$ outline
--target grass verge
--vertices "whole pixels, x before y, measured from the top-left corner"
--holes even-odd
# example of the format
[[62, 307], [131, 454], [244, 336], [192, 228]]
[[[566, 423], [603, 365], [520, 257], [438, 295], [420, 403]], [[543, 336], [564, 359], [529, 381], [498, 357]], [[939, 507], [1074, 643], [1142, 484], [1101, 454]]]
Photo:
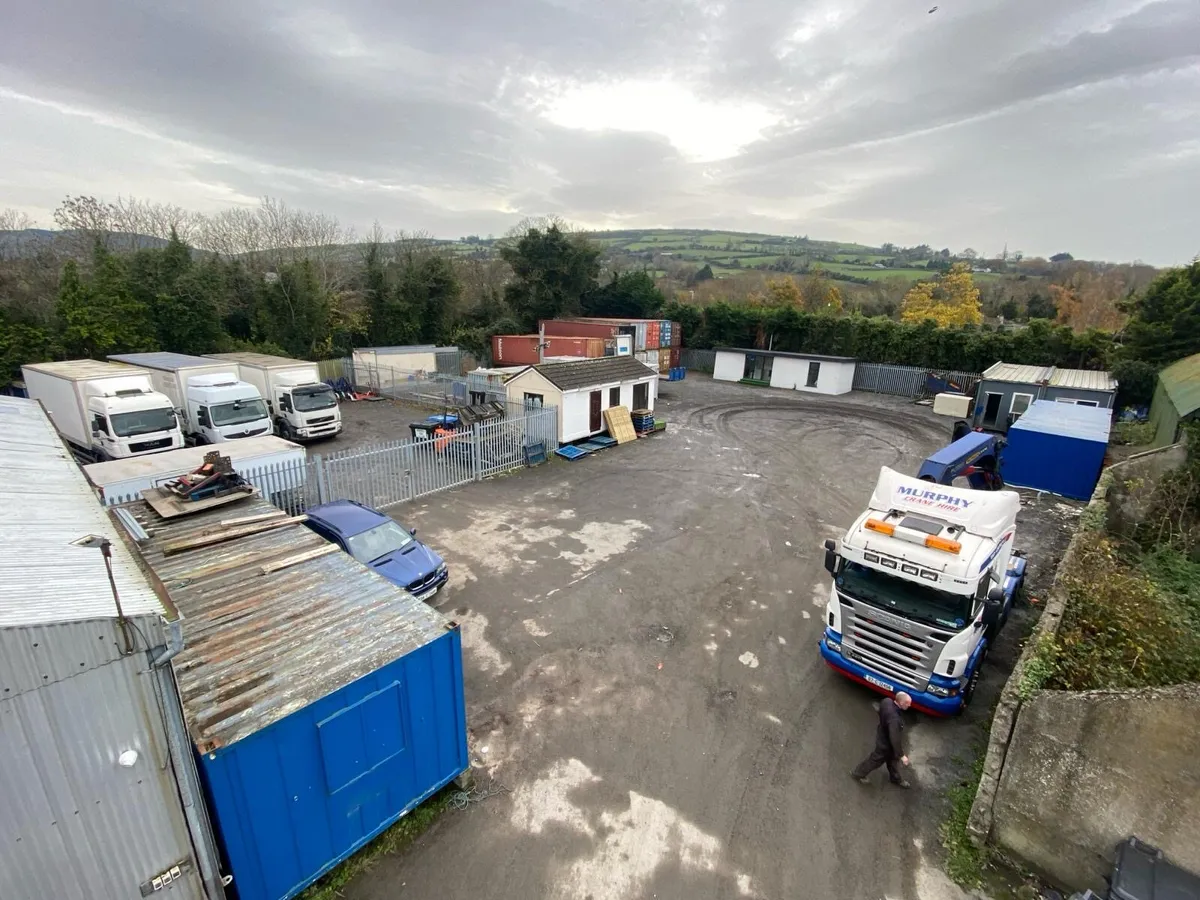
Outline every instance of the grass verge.
[[959, 885], [968, 889], [978, 887], [983, 881], [985, 867], [988, 861], [988, 851], [977, 847], [971, 842], [967, 829], [967, 824], [982, 775], [987, 746], [986, 741], [975, 748], [970, 768], [947, 792], [951, 808], [939, 831], [942, 845], [946, 853], [945, 870], [947, 875]]
[[427, 830], [449, 806], [450, 797], [458, 789], [452, 784], [429, 799], [398, 821], [359, 851], [316, 882], [299, 895], [299, 900], [340, 900], [343, 896], [342, 889], [353, 880], [377, 865], [382, 857], [401, 851]]

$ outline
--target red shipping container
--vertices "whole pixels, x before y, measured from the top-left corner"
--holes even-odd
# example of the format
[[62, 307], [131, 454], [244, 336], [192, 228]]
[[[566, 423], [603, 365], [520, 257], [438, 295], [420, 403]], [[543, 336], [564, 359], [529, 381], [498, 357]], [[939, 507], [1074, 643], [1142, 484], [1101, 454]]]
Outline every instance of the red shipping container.
[[[538, 363], [539, 335], [496, 335], [492, 337], [493, 364], [498, 366], [531, 365]], [[546, 341], [547, 345], [542, 353], [544, 357], [564, 357], [597, 358], [605, 355], [605, 342], [604, 338], [573, 336], [547, 336]]]
[[680, 347], [682, 340], [682, 330], [679, 322], [672, 321], [671, 332], [671, 345], [674, 347]]
[[681, 365], [681, 351], [679, 347], [672, 347], [670, 350], [670, 366], [675, 369]]
[[653, 320], [646, 323], [647, 333], [646, 341], [647, 345], [646, 350], [658, 349], [660, 346], [660, 336], [661, 328], [659, 320]]
[[540, 324], [547, 336], [554, 336], [610, 338], [618, 335], [618, 326], [614, 324], [559, 320], [542, 320]]

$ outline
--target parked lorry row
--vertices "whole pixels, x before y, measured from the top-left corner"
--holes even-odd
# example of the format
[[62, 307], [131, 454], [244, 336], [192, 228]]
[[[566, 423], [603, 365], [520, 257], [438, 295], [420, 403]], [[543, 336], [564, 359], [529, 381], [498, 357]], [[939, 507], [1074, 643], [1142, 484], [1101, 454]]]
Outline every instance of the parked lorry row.
[[32, 364], [22, 368], [30, 398], [41, 401], [58, 430], [82, 462], [129, 458], [190, 445], [214, 444], [272, 433], [299, 442], [336, 436], [343, 428], [335, 392], [320, 380], [317, 364], [256, 353], [229, 353], [203, 357], [168, 353], [113, 354], [108, 361], [78, 360]]

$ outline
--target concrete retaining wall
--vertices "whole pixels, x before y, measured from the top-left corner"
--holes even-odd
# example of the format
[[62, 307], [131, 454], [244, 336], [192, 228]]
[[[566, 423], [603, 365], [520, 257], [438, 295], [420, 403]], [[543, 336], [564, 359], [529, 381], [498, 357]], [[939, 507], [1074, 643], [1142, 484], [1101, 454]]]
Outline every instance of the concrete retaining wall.
[[[1099, 708], [1112, 705], [1098, 692], [1083, 693], [1035, 692], [1027, 704], [1021, 696], [1026, 673], [1039, 643], [1057, 635], [1067, 597], [1060, 581], [1081, 542], [1094, 539], [1096, 527], [1123, 531], [1136, 522], [1143, 510], [1138, 501], [1158, 477], [1183, 462], [1183, 447], [1175, 445], [1135, 456], [1106, 470], [1060, 563], [1042, 615], [1003, 690], [994, 715], [983, 772], [967, 828], [976, 843], [993, 842], [1063, 884], [1073, 887], [1094, 887], [1095, 860], [1110, 859], [1116, 842], [1137, 830], [1131, 815], [1135, 800], [1125, 796], [1127, 828], [1109, 837], [1110, 827], [1098, 825], [1091, 831], [1077, 825], [1073, 794], [1057, 790], [1064, 785], [1073, 786], [1074, 780], [1054, 781], [1059, 774], [1037, 766], [1042, 731], [1054, 718], [1039, 717], [1036, 707], [1031, 709], [1026, 724], [1024, 708], [1045, 697], [1061, 696], [1085, 709], [1096, 704], [1097, 712], [1063, 722], [1063, 731], [1049, 731], [1045, 746], [1052, 746], [1061, 766], [1070, 766], [1075, 758], [1097, 759], [1099, 768], [1088, 771], [1104, 781], [1134, 780], [1132, 776], [1104, 766], [1119, 764], [1106, 748], [1108, 734], [1100, 726], [1105, 721]], [[1045, 836], [1073, 832], [1079, 843], [1068, 861], [1055, 865], [1056, 841]], [[1200, 760], [1200, 720], [1193, 711], [1191, 724], [1178, 723], [1190, 736], [1195, 753]], [[1131, 733], [1123, 736], [1151, 759], [1159, 752], [1157, 736], [1148, 745]], [[1138, 835], [1146, 841], [1168, 843], [1169, 834], [1159, 835], [1152, 829]], [[1092, 722], [1087, 730], [1072, 730], [1071, 721]], [[1139, 794], [1137, 800], [1155, 804], [1159, 800], [1148, 793]], [[1030, 772], [1041, 772], [1048, 781], [1031, 781]], [[1200, 795], [1194, 791], [1192, 810], [1200, 810]], [[1146, 785], [1153, 783], [1154, 766], [1148, 766]], [[1122, 693], [1128, 702], [1142, 705], [1147, 702]], [[1009, 776], [1010, 765], [1021, 772]]]
[[1021, 706], [994, 803], [992, 841], [1057, 884], [1100, 891], [1111, 869], [1113, 847], [1131, 833], [1161, 848], [1173, 863], [1200, 872], [1200, 685], [1185, 685], [1167, 689], [1080, 692], [1040, 691]]

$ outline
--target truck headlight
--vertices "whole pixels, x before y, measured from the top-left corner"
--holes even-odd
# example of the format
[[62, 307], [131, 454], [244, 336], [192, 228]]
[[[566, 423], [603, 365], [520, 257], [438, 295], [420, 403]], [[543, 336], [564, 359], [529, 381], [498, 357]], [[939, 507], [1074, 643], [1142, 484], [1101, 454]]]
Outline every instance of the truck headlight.
[[830, 651], [841, 654], [841, 643], [833, 638], [826, 636], [826, 645]]

